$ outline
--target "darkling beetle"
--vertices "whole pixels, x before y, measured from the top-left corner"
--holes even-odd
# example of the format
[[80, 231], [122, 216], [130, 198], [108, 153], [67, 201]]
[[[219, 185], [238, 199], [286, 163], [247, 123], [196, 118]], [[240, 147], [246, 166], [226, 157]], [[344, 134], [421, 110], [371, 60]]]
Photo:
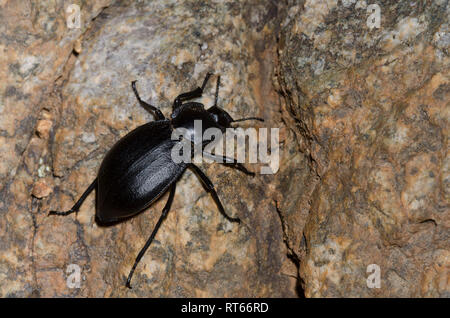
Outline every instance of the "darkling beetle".
[[[193, 144], [194, 142], [194, 120], [202, 120], [202, 132], [211, 127], [219, 128], [223, 133], [234, 122], [238, 122], [246, 120], [265, 120], [255, 117], [251, 117], [235, 120], [224, 110], [217, 106], [218, 94], [220, 83], [220, 76], [217, 77], [214, 105], [206, 110], [203, 104], [196, 102], [182, 102], [201, 97], [206, 85], [212, 74], [208, 72], [201, 86], [191, 91], [178, 95], [173, 102], [173, 111], [170, 119], [166, 119], [163, 114], [158, 108], [143, 101], [138, 94], [135, 80], [131, 84], [135, 95], [141, 106], [155, 115], [155, 121], [150, 122], [135, 129], [119, 140], [108, 152], [103, 160], [96, 178], [89, 186], [70, 210], [64, 212], [50, 211], [49, 215], [68, 215], [78, 211], [81, 205], [89, 194], [96, 188], [96, 207], [95, 222], [100, 225], [111, 225], [130, 218], [147, 208], [166, 192], [170, 191], [169, 196], [159, 219], [146, 243], [139, 253], [127, 279], [126, 286], [131, 289], [130, 283], [136, 267], [153, 240], [162, 222], [166, 218], [175, 195], [176, 183], [187, 168], [192, 169], [202, 182], [204, 187], [212, 196], [221, 214], [228, 220], [232, 222], [240, 222], [240, 218], [234, 218], [227, 215], [211, 181], [197, 166], [191, 163], [175, 163], [171, 157], [171, 149], [180, 141], [171, 139], [171, 135], [174, 128], [186, 128]], [[255, 175], [234, 159], [220, 156], [203, 151], [203, 155], [212, 159], [220, 159], [222, 164], [238, 169], [249, 175]], [[203, 150], [211, 141], [201, 142]]]

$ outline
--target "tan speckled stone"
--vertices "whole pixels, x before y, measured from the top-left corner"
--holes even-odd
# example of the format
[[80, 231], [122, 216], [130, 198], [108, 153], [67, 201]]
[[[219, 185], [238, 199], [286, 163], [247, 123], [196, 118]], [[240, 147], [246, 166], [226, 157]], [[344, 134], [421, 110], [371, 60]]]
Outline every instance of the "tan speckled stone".
[[[43, 2], [0, 1], [0, 199], [0, 297], [296, 297], [450, 297], [450, 245], [448, 126], [449, 110], [448, 1], [382, 1], [380, 30], [367, 27], [367, 3], [360, 1], [210, 1], [185, 0], [177, 1], [97, 1], [81, 6], [82, 29], [67, 29], [63, 1]], [[65, 217], [47, 216], [49, 209], [68, 210], [92, 181], [107, 150], [124, 134], [154, 117], [139, 106], [129, 84], [135, 79], [141, 96], [170, 116], [173, 97], [200, 84], [208, 70], [222, 76], [219, 104], [234, 117], [263, 116], [267, 122], [256, 126], [280, 127], [280, 169], [276, 175], [258, 175], [254, 178], [214, 163], [200, 166], [212, 180], [229, 215], [241, 217], [242, 225], [227, 223], [193, 173], [188, 171], [179, 182], [172, 209], [136, 271], [130, 291], [123, 285], [135, 258], [148, 237], [167, 199], [167, 194], [134, 219], [107, 228], [94, 223], [95, 195], [89, 196], [78, 213]], [[378, 264], [381, 270], [381, 288], [367, 288], [367, 265]], [[81, 268], [81, 288], [68, 288], [66, 269], [72, 263]], [[213, 101], [214, 77], [200, 101], [209, 106]], [[247, 165], [250, 170], [259, 170], [259, 165]]]
[[46, 197], [52, 193], [52, 189], [47, 183], [45, 180], [40, 180], [36, 182], [35, 183], [32, 190], [32, 195], [35, 197], [40, 199]]
[[[287, 102], [285, 118], [297, 132], [300, 148], [311, 158], [310, 169], [318, 174], [320, 181], [305, 187], [303, 191], [312, 193], [305, 227], [303, 221], [289, 224], [298, 231], [288, 235], [303, 236], [305, 244], [303, 249], [294, 250], [301, 259], [300, 273], [307, 297], [419, 297], [423, 296], [450, 297], [449, 273], [450, 227], [448, 155], [449, 113], [448, 1], [439, 1], [428, 4], [417, 2], [413, 5], [408, 1], [388, 1], [381, 4], [381, 29], [369, 29], [366, 24], [367, 12], [352, 1], [343, 6], [336, 1], [306, 1], [303, 10], [298, 9], [286, 16], [279, 47], [280, 61], [280, 85]], [[378, 264], [381, 270], [381, 288], [369, 288], [366, 283], [367, 267], [371, 264]], [[312, 13], [320, 18], [310, 23]]]
[[49, 137], [50, 131], [52, 127], [52, 121], [47, 119], [41, 119], [43, 120], [39, 120], [37, 124], [36, 131], [39, 137], [45, 139], [46, 139]]
[[[154, 297], [211, 296], [236, 297], [295, 297], [297, 268], [288, 258], [276, 202], [282, 202], [281, 189], [296, 181], [299, 176], [293, 177], [292, 165], [282, 164], [278, 174], [250, 178], [226, 167], [206, 164], [201, 167], [211, 178], [228, 213], [240, 217], [244, 224], [240, 226], [230, 223], [222, 217], [212, 199], [204, 190], [195, 175], [188, 171], [179, 182], [172, 208], [156, 238], [135, 272], [132, 291], [123, 285], [137, 254], [146, 241], [165, 203], [166, 195], [143, 213], [128, 221], [111, 227], [100, 227], [94, 222], [95, 204], [94, 194], [88, 198], [78, 213], [67, 217], [47, 216], [49, 209], [69, 209], [93, 179], [106, 152], [119, 138], [137, 126], [154, 119], [137, 102], [130, 86], [131, 80], [138, 80], [137, 87], [142, 97], [159, 107], [167, 117], [171, 111], [171, 104], [176, 95], [200, 84], [208, 70], [222, 75], [219, 104], [237, 118], [252, 115], [266, 118], [268, 127], [282, 127], [279, 111], [280, 100], [273, 88], [272, 82], [276, 51], [274, 30], [277, 26], [277, 7], [271, 2], [250, 1], [246, 4], [238, 1], [206, 4], [195, 1], [180, 1], [175, 5], [166, 1], [128, 2], [113, 5], [106, 9], [92, 22], [85, 16], [87, 31], [66, 41], [69, 49], [79, 54], [70, 56], [56, 53], [49, 40], [36, 48], [56, 55], [64, 61], [57, 70], [49, 69], [41, 74], [31, 75], [26, 85], [37, 78], [60, 79], [48, 87], [49, 95], [39, 99], [43, 110], [32, 112], [31, 122], [23, 127], [31, 135], [37, 131], [23, 147], [22, 161], [8, 157], [18, 167], [15, 176], [2, 195], [4, 217], [0, 218], [2, 255], [0, 266], [1, 283], [0, 296], [82, 297], [87, 296], [107, 297], [128, 296]], [[71, 264], [80, 265], [82, 276], [81, 288], [70, 289], [66, 283], [66, 267]], [[282, 161], [298, 161], [291, 134], [284, 132], [283, 138]], [[33, 184], [36, 191], [43, 183], [52, 180], [53, 193], [38, 200], [32, 197]], [[207, 106], [213, 102], [214, 78], [208, 86], [202, 100]], [[12, 133], [18, 115], [10, 113], [10, 117], [1, 119]], [[3, 171], [10, 173], [12, 166], [8, 162]], [[255, 165], [248, 168], [255, 171], [259, 167]], [[64, 36], [62, 26], [58, 36]], [[27, 65], [34, 65], [31, 57]]]

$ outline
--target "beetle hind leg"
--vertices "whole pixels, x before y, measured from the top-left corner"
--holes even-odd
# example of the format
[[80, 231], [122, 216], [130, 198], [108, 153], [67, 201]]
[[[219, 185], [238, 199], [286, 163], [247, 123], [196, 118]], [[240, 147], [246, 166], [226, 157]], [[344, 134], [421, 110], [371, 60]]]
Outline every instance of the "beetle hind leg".
[[56, 215], [65, 216], [71, 214], [75, 212], [78, 212], [80, 207], [87, 197], [94, 189], [97, 185], [97, 177], [89, 186], [82, 195], [79, 199], [70, 210], [66, 211], [50, 211], [48, 215]]
[[173, 184], [170, 191], [169, 197], [164, 207], [161, 215], [150, 236], [144, 246], [139, 253], [129, 274], [126, 283], [126, 287], [130, 288], [131, 290], [131, 280], [135, 270], [138, 264], [145, 253], [152, 242], [158, 230], [161, 225], [162, 221], [166, 218], [169, 211], [174, 198], [176, 188], [176, 184]]

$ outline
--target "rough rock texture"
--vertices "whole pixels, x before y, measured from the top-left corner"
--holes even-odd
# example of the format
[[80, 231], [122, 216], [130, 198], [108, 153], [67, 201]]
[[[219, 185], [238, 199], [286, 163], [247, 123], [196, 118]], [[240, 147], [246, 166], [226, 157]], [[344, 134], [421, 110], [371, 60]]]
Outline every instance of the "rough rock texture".
[[[374, 297], [421, 296], [450, 297], [450, 244], [448, 131], [449, 59], [448, 1], [381, 1], [381, 28], [370, 29], [366, 23], [368, 2], [351, 0], [257, 1], [105, 1], [81, 4], [81, 29], [66, 28], [64, 1], [42, 2], [0, 1], [0, 62], [0, 296], [39, 297], [127, 296], [152, 297], [214, 296], [269, 297]], [[222, 75], [219, 104], [236, 118], [254, 115], [266, 118], [265, 127], [280, 127], [280, 170], [274, 175], [259, 175], [254, 178], [215, 163], [200, 166], [215, 184], [227, 212], [242, 219], [242, 226], [226, 222], [193, 173], [188, 171], [179, 183], [172, 208], [153, 244], [136, 270], [131, 291], [124, 287], [126, 275], [160, 215], [167, 195], [137, 217], [112, 227], [99, 227], [94, 223], [95, 199], [91, 194], [77, 215], [46, 217], [49, 209], [67, 210], [92, 181], [106, 151], [125, 133], [154, 118], [137, 104], [129, 83], [135, 79], [142, 98], [158, 106], [168, 117], [174, 96], [199, 85], [208, 70]], [[368, 264], [381, 266], [381, 288], [369, 289], [366, 283]], [[80, 265], [82, 278], [80, 288], [69, 288], [66, 282], [68, 265]], [[213, 77], [201, 101], [211, 105], [215, 85]], [[247, 165], [251, 170], [259, 170], [259, 165]]]
[[[54, 110], [58, 105], [54, 93], [58, 80], [64, 72], [64, 67], [71, 55], [77, 39], [86, 29], [90, 20], [98, 14], [103, 6], [107, 5], [109, 1], [98, 1], [81, 6], [81, 13], [84, 19], [79, 29], [70, 29], [66, 27], [65, 1], [35, 2], [13, 1], [0, 1], [0, 85], [0, 287], [0, 296], [26, 296], [33, 295], [39, 274], [34, 267], [34, 234], [36, 230], [39, 202], [31, 196], [32, 191], [37, 196], [46, 195], [49, 190], [45, 190], [45, 185], [53, 183], [49, 166], [44, 163], [49, 155], [48, 141]], [[41, 181], [40, 185], [33, 187], [34, 181]]]
[[[102, 11], [77, 43], [79, 53], [68, 60], [61, 78], [55, 87], [57, 94], [51, 98], [40, 96], [48, 106], [41, 114], [32, 114], [35, 125], [26, 125], [27, 133], [37, 132], [26, 145], [16, 176], [2, 194], [6, 201], [2, 208], [2, 248], [1, 295], [6, 296], [176, 296], [235, 296], [297, 297], [297, 268], [288, 258], [277, 206], [278, 193], [297, 165], [284, 165], [276, 175], [248, 177], [237, 171], [215, 164], [201, 166], [215, 184], [219, 195], [229, 214], [240, 217], [244, 224], [240, 226], [230, 223], [220, 215], [213, 200], [203, 189], [198, 179], [190, 171], [180, 180], [170, 214], [136, 271], [132, 291], [125, 288], [124, 282], [137, 254], [144, 244], [159, 217], [167, 195], [134, 219], [112, 227], [98, 227], [94, 221], [95, 202], [94, 195], [88, 198], [78, 214], [66, 217], [46, 216], [50, 209], [68, 209], [92, 181], [106, 151], [122, 136], [139, 125], [154, 119], [137, 102], [130, 86], [131, 80], [138, 80], [137, 87], [142, 97], [161, 109], [168, 117], [174, 97], [199, 85], [208, 70], [223, 75], [219, 103], [236, 118], [254, 115], [266, 118], [266, 127], [278, 127], [282, 125], [279, 109], [280, 99], [271, 85], [276, 57], [276, 40], [273, 34], [278, 11], [274, 4], [256, 1], [243, 4], [238, 2], [212, 3], [193, 1], [176, 2], [160, 1], [138, 2], [119, 2]], [[79, 289], [69, 289], [66, 284], [66, 268], [70, 263], [81, 266], [83, 280]], [[299, 161], [293, 145], [282, 149], [283, 160]], [[215, 84], [213, 77], [202, 100], [207, 106], [212, 103]], [[282, 133], [283, 144], [296, 145], [288, 141], [291, 135]]]
[[[450, 297], [450, 240], [448, 135], [449, 131], [449, 46], [448, 19], [450, 11], [448, 1], [380, 1], [381, 15], [381, 28], [370, 29], [366, 23], [368, 16], [366, 3], [362, 1], [307, 0], [289, 4], [279, 43], [280, 89], [286, 97], [285, 118], [297, 134], [301, 149], [311, 160], [311, 168], [320, 178], [320, 182], [310, 185], [310, 206], [306, 225], [287, 222], [298, 230], [293, 235], [294, 241], [303, 229], [306, 248], [296, 244], [294, 252], [301, 257], [300, 273], [307, 297], [365, 296]], [[368, 289], [366, 282], [368, 264], [378, 264], [381, 270], [381, 288]]]

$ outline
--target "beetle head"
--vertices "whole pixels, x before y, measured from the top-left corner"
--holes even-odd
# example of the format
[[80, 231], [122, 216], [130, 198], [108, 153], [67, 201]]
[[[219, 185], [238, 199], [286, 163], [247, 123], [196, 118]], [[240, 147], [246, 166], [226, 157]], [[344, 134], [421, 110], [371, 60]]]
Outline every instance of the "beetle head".
[[215, 105], [216, 106], [213, 106], [207, 110], [209, 113], [213, 115], [214, 119], [219, 126], [225, 128], [232, 127], [231, 124], [233, 123], [240, 122], [248, 120], [255, 120], [259, 121], [264, 122], [264, 119], [257, 117], [250, 117], [238, 119], [234, 120], [226, 111]]
[[[252, 117], [245, 118], [234, 120], [226, 111], [221, 108], [217, 106], [218, 99], [218, 95], [220, 84], [220, 74], [217, 79], [215, 96], [214, 105], [208, 109], [207, 108], [207, 112], [211, 114], [218, 127], [222, 129], [226, 128], [231, 127], [231, 123], [236, 122], [238, 122], [248, 120], [255, 120], [264, 121], [262, 118]], [[208, 78], [204, 80], [206, 81], [209, 78], [207, 77]]]
[[234, 121], [232, 117], [224, 110], [217, 106], [212, 106], [207, 110], [214, 118], [214, 119], [219, 126], [224, 128], [231, 127], [231, 123]]

